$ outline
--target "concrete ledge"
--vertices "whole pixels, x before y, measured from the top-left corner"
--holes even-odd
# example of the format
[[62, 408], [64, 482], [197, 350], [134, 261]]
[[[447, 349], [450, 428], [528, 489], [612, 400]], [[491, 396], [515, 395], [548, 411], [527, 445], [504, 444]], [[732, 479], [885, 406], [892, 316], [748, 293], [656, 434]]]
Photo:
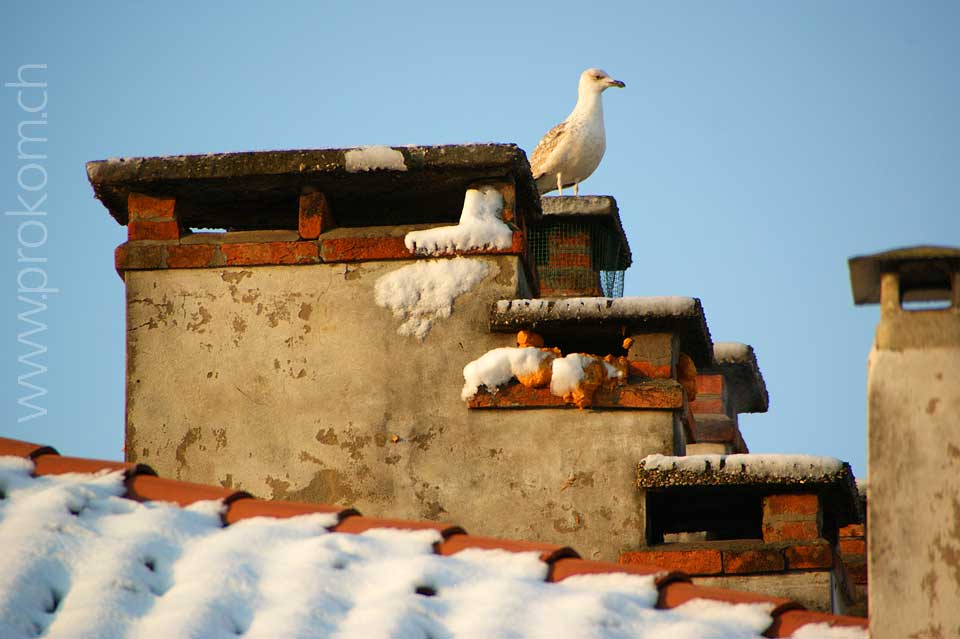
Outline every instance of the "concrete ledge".
[[[306, 192], [324, 193], [334, 220], [341, 226], [370, 226], [378, 224], [457, 222], [466, 190], [471, 184], [497, 182], [515, 186], [516, 210], [520, 217], [531, 221], [541, 217], [540, 201], [524, 151], [514, 144], [469, 144], [441, 146], [374, 147], [367, 165], [348, 162], [349, 154], [363, 153], [365, 149], [317, 149], [115, 159], [87, 163], [87, 175], [95, 193], [118, 222], [125, 225], [129, 222], [128, 197], [132, 192], [158, 199], [176, 199], [177, 216], [183, 228], [224, 228], [230, 230], [299, 229], [300, 196]], [[377, 164], [374, 153], [389, 154], [393, 162]]]
[[679, 337], [681, 350], [689, 355], [699, 367], [707, 367], [713, 364], [713, 346], [699, 299], [686, 297], [626, 297], [622, 298], [580, 297], [579, 298], [502, 300], [497, 302], [491, 312], [490, 329], [494, 332], [514, 332], [523, 329], [545, 332], [563, 331], [584, 336], [607, 334], [620, 335], [662, 332], [675, 334]]

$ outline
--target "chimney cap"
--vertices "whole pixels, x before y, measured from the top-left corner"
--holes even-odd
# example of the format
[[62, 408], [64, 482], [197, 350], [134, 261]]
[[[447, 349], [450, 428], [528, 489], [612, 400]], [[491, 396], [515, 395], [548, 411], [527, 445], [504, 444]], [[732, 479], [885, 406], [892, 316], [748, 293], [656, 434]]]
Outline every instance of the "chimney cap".
[[909, 301], [940, 300], [949, 299], [950, 291], [942, 286], [945, 274], [960, 272], [960, 248], [925, 245], [890, 250], [873, 254], [853, 257], [848, 260], [854, 304], [880, 303], [880, 281], [882, 273], [900, 272], [902, 289], [909, 292], [903, 298]]
[[[517, 211], [529, 221], [540, 218], [540, 201], [524, 151], [514, 144], [466, 144], [439, 146], [377, 146], [350, 148], [267, 151], [113, 159], [86, 163], [87, 175], [96, 195], [120, 224], [128, 222], [127, 198], [130, 193], [177, 199], [178, 212], [183, 207], [186, 226], [241, 230], [296, 228], [296, 202], [303, 191], [322, 191], [326, 196], [341, 226], [367, 226], [394, 223], [425, 223], [458, 219], [466, 189], [477, 183], [502, 181], [515, 183]], [[383, 221], [385, 214], [392, 222]]]
[[632, 256], [628, 240], [622, 226], [618, 205], [614, 197], [606, 195], [588, 195], [584, 196], [541, 196], [542, 223], [569, 221], [585, 222], [603, 225], [610, 229], [620, 241], [620, 249], [617, 261], [617, 270], [624, 270], [632, 264]]
[[737, 342], [714, 342], [713, 351], [715, 365], [703, 372], [718, 372], [723, 376], [730, 388], [730, 400], [735, 413], [765, 413], [769, 407], [769, 395], [752, 346]]

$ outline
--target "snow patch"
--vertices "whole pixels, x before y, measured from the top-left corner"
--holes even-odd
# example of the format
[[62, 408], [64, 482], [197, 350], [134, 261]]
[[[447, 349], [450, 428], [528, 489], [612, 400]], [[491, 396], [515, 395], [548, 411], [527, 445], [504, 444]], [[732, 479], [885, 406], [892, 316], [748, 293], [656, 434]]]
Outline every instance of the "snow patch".
[[717, 364], [730, 363], [742, 363], [750, 361], [753, 358], [751, 354], [752, 348], [747, 344], [736, 342], [714, 342], [714, 358]]
[[401, 152], [388, 146], [379, 146], [375, 145], [361, 147], [347, 151], [345, 155], [345, 165], [348, 172], [352, 173], [381, 170], [407, 171], [404, 157]]
[[561, 396], [570, 394], [579, 387], [585, 376], [585, 369], [595, 362], [597, 359], [580, 353], [574, 353], [554, 361], [550, 388], [552, 395]]
[[503, 300], [497, 301], [496, 312], [507, 313], [517, 318], [528, 317], [548, 317], [562, 319], [574, 318], [581, 319], [600, 319], [625, 316], [640, 317], [646, 316], [663, 317], [687, 316], [696, 312], [698, 305], [697, 299], [683, 296], [650, 296], [644, 297], [605, 298], [599, 297], [581, 297], [557, 299], [548, 298]]
[[669, 456], [654, 454], [642, 459], [645, 470], [662, 471], [674, 470], [701, 473], [711, 471], [732, 474], [746, 474], [756, 476], [803, 478], [814, 476], [830, 475], [839, 472], [843, 469], [843, 461], [833, 457], [798, 454], [739, 454], [725, 455], [715, 454], [680, 456]]
[[429, 332], [436, 320], [450, 317], [456, 298], [476, 287], [490, 273], [491, 267], [486, 261], [457, 257], [452, 259], [446, 259], [419, 261], [381, 276], [374, 284], [375, 300], [378, 306], [391, 310], [394, 316], [402, 321], [397, 331], [401, 336], [413, 336], [422, 341]]
[[465, 366], [463, 372], [465, 382], [460, 396], [465, 402], [475, 396], [481, 385], [492, 391], [508, 382], [514, 377], [523, 377], [535, 374], [546, 359], [552, 356], [550, 352], [538, 348], [530, 347], [516, 348], [510, 346], [491, 350]]
[[513, 230], [500, 219], [504, 204], [502, 195], [494, 186], [485, 186], [478, 189], [467, 190], [459, 223], [455, 226], [446, 226], [410, 232], [405, 237], [405, 245], [412, 253], [428, 255], [438, 255], [484, 248], [507, 249], [511, 247], [513, 242]]
[[792, 636], [793, 639], [869, 639], [869, 634], [867, 630], [859, 627], [853, 627], [831, 626], [826, 623], [818, 623], [814, 624], [806, 624], [795, 631]]

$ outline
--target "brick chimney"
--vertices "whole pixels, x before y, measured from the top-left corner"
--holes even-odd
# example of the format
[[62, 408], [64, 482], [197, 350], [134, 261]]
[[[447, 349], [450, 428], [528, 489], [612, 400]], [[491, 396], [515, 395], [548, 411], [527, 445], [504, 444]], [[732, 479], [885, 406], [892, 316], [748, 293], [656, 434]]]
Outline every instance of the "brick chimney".
[[849, 263], [854, 303], [880, 303], [881, 313], [868, 363], [868, 465], [869, 485], [867, 543], [869, 578], [870, 635], [873, 639], [960, 636], [960, 501], [960, 249], [923, 246], [852, 258]]

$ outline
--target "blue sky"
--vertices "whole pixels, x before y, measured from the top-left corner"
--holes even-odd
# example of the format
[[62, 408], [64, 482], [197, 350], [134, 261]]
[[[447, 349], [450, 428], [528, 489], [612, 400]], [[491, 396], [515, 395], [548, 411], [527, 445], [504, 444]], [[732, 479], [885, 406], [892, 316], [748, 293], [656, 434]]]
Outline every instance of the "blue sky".
[[[36, 400], [48, 415], [20, 423], [19, 357], [29, 351], [16, 340], [25, 325], [16, 315], [28, 308], [17, 300], [18, 217], [0, 219], [1, 434], [55, 445], [66, 454], [119, 459], [122, 445], [124, 360], [123, 286], [112, 265], [113, 250], [126, 235], [92, 196], [83, 163], [105, 157], [410, 143], [515, 142], [527, 150], [574, 105], [577, 76], [587, 66], [601, 66], [628, 86], [604, 95], [609, 148], [602, 165], [580, 192], [616, 196], [636, 261], [625, 279], [627, 295], [689, 295], [701, 298], [714, 339], [753, 344], [772, 396], [769, 414], [742, 416], [741, 427], [752, 451], [830, 454], [852, 462], [857, 476], [865, 476], [865, 363], [878, 314], [876, 307], [853, 307], [845, 262], [849, 256], [920, 243], [960, 245], [960, 6], [953, 2], [744, 2], [502, 3], [138, 2], [5, 2], [0, 11], [6, 34], [0, 45], [2, 81], [13, 81], [21, 64], [47, 64], [46, 241], [36, 248], [56, 292], [41, 315], [48, 328], [33, 335], [48, 371], [32, 380], [49, 392]], [[12, 88], [0, 89], [0, 195], [4, 211], [17, 206], [17, 124], [25, 119]]]

